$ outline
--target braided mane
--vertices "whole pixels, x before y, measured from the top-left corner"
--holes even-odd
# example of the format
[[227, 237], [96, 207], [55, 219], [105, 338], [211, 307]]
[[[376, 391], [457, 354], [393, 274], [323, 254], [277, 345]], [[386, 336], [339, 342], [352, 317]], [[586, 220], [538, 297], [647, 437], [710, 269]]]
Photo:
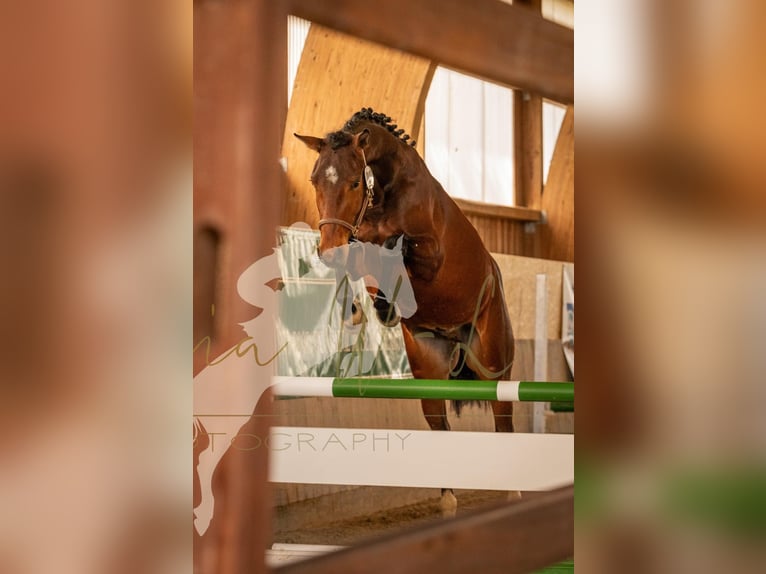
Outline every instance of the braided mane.
[[405, 129], [397, 129], [397, 125], [392, 123], [392, 118], [382, 113], [374, 112], [372, 108], [363, 108], [355, 113], [343, 126], [342, 130], [348, 132], [353, 131], [357, 124], [362, 121], [371, 122], [385, 128], [394, 136], [404, 142], [414, 147], [417, 143], [413, 140], [410, 141], [410, 135], [405, 133]]

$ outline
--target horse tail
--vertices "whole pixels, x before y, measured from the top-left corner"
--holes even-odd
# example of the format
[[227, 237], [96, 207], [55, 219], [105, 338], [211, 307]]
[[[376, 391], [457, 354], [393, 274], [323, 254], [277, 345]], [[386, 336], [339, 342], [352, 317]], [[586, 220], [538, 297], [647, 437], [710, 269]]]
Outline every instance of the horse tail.
[[[467, 361], [465, 359], [465, 350], [461, 349], [457, 364], [461, 366], [459, 372], [450, 374], [450, 379], [457, 380], [477, 380], [478, 378], [475, 372], [467, 365]], [[479, 405], [486, 409], [489, 405], [489, 401], [477, 400], [451, 400], [452, 404], [456, 414], [459, 418], [463, 408], [472, 404]]]

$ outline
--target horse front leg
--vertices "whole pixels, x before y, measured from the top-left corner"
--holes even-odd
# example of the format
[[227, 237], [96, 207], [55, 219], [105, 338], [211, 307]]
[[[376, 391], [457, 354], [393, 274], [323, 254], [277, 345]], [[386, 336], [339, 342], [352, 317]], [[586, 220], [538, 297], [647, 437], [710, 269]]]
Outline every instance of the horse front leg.
[[[402, 322], [402, 330], [405, 348], [412, 373], [415, 379], [448, 379], [450, 370], [450, 356], [455, 344], [445, 339], [438, 337], [430, 331], [415, 331]], [[423, 412], [427, 422], [432, 430], [450, 430], [446, 412], [446, 400], [424, 399], [421, 402]]]
[[[450, 357], [454, 344], [444, 339], [439, 338], [428, 332], [418, 332], [414, 333], [403, 324], [402, 327], [406, 350], [413, 376], [420, 379], [447, 379], [451, 368]], [[421, 399], [421, 405], [424, 416], [431, 430], [438, 431], [447, 431], [451, 428], [447, 417], [446, 400]], [[452, 488], [442, 488], [439, 506], [443, 517], [450, 518], [456, 515], [457, 501]]]

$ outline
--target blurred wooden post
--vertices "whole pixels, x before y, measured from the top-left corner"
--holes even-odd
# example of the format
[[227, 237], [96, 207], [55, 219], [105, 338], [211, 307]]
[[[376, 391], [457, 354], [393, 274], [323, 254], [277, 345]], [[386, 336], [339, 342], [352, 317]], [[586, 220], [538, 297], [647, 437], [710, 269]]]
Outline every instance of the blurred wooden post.
[[[272, 251], [278, 222], [283, 179], [278, 162], [286, 105], [287, 14], [282, 0], [202, 0], [194, 3], [194, 239], [195, 243], [194, 294], [195, 345], [207, 335], [212, 339], [211, 359], [246, 336], [239, 323], [252, 318], [259, 312], [242, 301], [236, 290], [237, 278], [247, 266]], [[230, 448], [220, 463], [215, 476], [216, 513], [204, 537], [195, 537], [195, 572], [223, 574], [265, 572], [264, 551], [270, 536], [270, 497], [267, 481], [267, 453], [265, 449], [245, 452]], [[265, 417], [253, 417], [242, 431], [264, 436], [269, 430]], [[195, 354], [195, 374], [205, 367], [205, 344]]]
[[535, 571], [574, 556], [574, 486], [568, 486], [517, 502], [461, 515], [454, 519], [434, 522], [409, 529], [405, 532], [377, 538], [362, 544], [307, 560], [293, 563], [277, 569], [276, 574], [330, 574], [352, 572], [359, 574], [373, 574], [393, 572], [400, 574], [418, 574], [424, 572], [438, 572], [442, 574], [461, 574], [465, 572], [502, 572], [508, 574], [518, 574]]

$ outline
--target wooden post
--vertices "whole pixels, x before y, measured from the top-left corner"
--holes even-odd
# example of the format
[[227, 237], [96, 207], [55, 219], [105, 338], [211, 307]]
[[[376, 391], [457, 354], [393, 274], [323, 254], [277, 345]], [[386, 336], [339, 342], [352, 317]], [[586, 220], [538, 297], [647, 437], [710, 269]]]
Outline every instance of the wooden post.
[[525, 91], [515, 90], [513, 103], [514, 111], [515, 201], [516, 205], [532, 209], [540, 209], [542, 199], [543, 181], [542, 150], [542, 100], [540, 96]]
[[[543, 186], [542, 146], [542, 97], [529, 91], [516, 89], [513, 94], [514, 135], [515, 205], [533, 209], [541, 209]], [[537, 238], [537, 225], [525, 226], [523, 255], [539, 257], [539, 248]], [[516, 0], [513, 4], [527, 8], [539, 15], [542, 9], [542, 0]]]
[[[195, 237], [194, 302], [195, 336], [212, 338], [211, 358], [234, 345], [246, 335], [238, 323], [253, 318], [258, 311], [241, 301], [236, 289], [237, 279], [246, 267], [269, 252], [274, 244], [283, 181], [278, 162], [286, 104], [286, 82], [287, 14], [282, 0], [231, 0], [227, 2], [204, 0], [194, 3], [194, 229]], [[215, 573], [265, 572], [264, 551], [270, 536], [270, 498], [267, 483], [267, 450], [242, 452], [231, 448], [220, 462], [213, 487], [216, 497], [216, 510], [209, 528], [202, 537], [195, 536], [195, 572]], [[264, 417], [253, 417], [243, 431], [265, 436], [269, 429]], [[205, 367], [205, 344], [195, 355], [195, 374]], [[195, 446], [195, 460], [203, 445]]]

